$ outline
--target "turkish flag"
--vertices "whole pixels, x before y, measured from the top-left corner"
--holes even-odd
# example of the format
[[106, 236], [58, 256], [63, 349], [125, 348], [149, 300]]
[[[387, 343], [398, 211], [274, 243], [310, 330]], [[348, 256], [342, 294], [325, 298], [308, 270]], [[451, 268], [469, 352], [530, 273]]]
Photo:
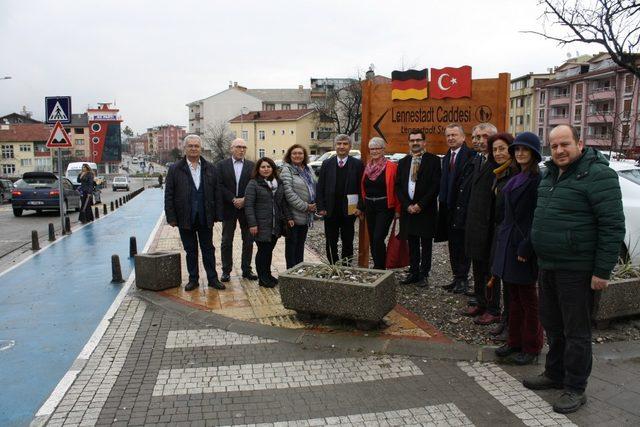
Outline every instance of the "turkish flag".
[[471, 72], [472, 70], [470, 66], [463, 66], [459, 68], [446, 67], [441, 69], [431, 68], [430, 97], [436, 99], [471, 97]]

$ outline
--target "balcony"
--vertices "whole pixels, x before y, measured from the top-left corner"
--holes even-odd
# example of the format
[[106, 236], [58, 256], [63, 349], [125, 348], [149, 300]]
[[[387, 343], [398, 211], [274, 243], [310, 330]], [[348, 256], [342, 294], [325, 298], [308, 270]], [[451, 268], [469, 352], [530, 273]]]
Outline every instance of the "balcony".
[[594, 146], [609, 147], [613, 144], [613, 134], [607, 133], [608, 134], [603, 134], [587, 135], [585, 139], [586, 144], [590, 146]]
[[590, 100], [598, 100], [611, 99], [615, 98], [616, 94], [615, 90], [615, 86], [608, 86], [606, 87], [598, 87], [590, 89], [588, 96]]
[[613, 123], [615, 120], [615, 113], [611, 110], [592, 110], [587, 112], [587, 123]]
[[570, 124], [569, 115], [567, 114], [553, 114], [549, 115], [549, 125], [551, 125]]
[[563, 92], [561, 93], [553, 94], [550, 100], [549, 104], [553, 106], [554, 105], [568, 105], [570, 102], [570, 96], [569, 92]]

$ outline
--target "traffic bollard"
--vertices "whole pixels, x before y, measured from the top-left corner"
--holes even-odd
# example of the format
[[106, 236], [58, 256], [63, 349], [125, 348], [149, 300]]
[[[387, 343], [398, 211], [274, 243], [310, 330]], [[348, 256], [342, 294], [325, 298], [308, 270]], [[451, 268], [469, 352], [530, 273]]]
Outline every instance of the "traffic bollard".
[[113, 212], [114, 210], [114, 201], [111, 201], [110, 204], [110, 211]]
[[56, 240], [55, 233], [55, 229], [53, 224], [49, 222], [48, 227], [48, 237], [49, 241], [54, 241]]
[[71, 228], [70, 218], [67, 216], [65, 216], [65, 232], [69, 234], [71, 234], [72, 233]]
[[106, 203], [104, 204], [103, 205], [103, 215], [107, 215], [108, 212]]
[[38, 234], [36, 230], [32, 230], [31, 234], [32, 246], [32, 250], [35, 251], [40, 250]]
[[94, 218], [97, 219], [100, 217], [100, 212], [98, 207], [95, 207], [94, 212], [95, 210], [94, 214]]
[[137, 244], [135, 235], [130, 237], [130, 242], [129, 257], [132, 258], [137, 254]]
[[115, 208], [117, 209], [119, 206], [118, 199], [116, 199], [115, 202]]
[[119, 257], [119, 256], [115, 254], [111, 256], [112, 270], [112, 283], [122, 283], [124, 282], [121, 269]]

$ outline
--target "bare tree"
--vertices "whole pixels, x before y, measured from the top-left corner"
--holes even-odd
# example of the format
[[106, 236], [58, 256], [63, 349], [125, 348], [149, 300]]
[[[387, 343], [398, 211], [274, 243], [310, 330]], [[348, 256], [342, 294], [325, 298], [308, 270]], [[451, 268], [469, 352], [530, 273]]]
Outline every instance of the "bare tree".
[[231, 142], [232, 142], [235, 136], [229, 129], [227, 122], [217, 122], [206, 126], [203, 137], [203, 153], [211, 162], [215, 163], [225, 158], [229, 155]]
[[335, 132], [350, 135], [360, 131], [361, 119], [362, 87], [359, 79], [351, 79], [351, 83], [341, 87], [325, 87], [325, 96], [321, 97], [314, 102], [313, 107], [318, 113], [319, 124], [326, 123], [332, 123]]
[[[603, 47], [615, 63], [640, 78], [640, 64], [638, 60], [638, 50], [640, 46], [640, 2], [633, 0], [539, 0], [538, 4], [543, 7], [543, 31], [525, 31], [536, 34], [557, 42], [561, 46], [573, 43], [597, 44]], [[544, 24], [550, 22], [554, 30], [548, 30]]]

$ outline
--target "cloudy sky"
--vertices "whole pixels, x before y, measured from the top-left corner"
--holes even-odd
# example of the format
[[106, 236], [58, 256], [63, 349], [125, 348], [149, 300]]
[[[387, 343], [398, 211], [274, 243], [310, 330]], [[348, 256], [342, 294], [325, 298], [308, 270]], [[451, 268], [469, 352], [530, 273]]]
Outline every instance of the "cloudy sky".
[[514, 76], [545, 70], [566, 60], [568, 54], [596, 53], [597, 49], [583, 45], [561, 48], [554, 43], [520, 31], [540, 29], [542, 24], [536, 0], [378, 1], [325, 0], [320, 2], [302, 1], [225, 1], [165, 0], [53, 1], [0, 0], [0, 76], [11, 76], [12, 80], [0, 80], [0, 115], [20, 110], [24, 104], [40, 120], [44, 116], [44, 96], [71, 95], [75, 114], [99, 102], [115, 102], [128, 126], [141, 133], [148, 127], [166, 123], [186, 125], [188, 117], [186, 103], [223, 91], [231, 80], [250, 88], [309, 87], [309, 77], [353, 77], [363, 73], [374, 63], [376, 73], [386, 75], [397, 69], [472, 65], [474, 78], [494, 77], [500, 72], [509, 72]]

